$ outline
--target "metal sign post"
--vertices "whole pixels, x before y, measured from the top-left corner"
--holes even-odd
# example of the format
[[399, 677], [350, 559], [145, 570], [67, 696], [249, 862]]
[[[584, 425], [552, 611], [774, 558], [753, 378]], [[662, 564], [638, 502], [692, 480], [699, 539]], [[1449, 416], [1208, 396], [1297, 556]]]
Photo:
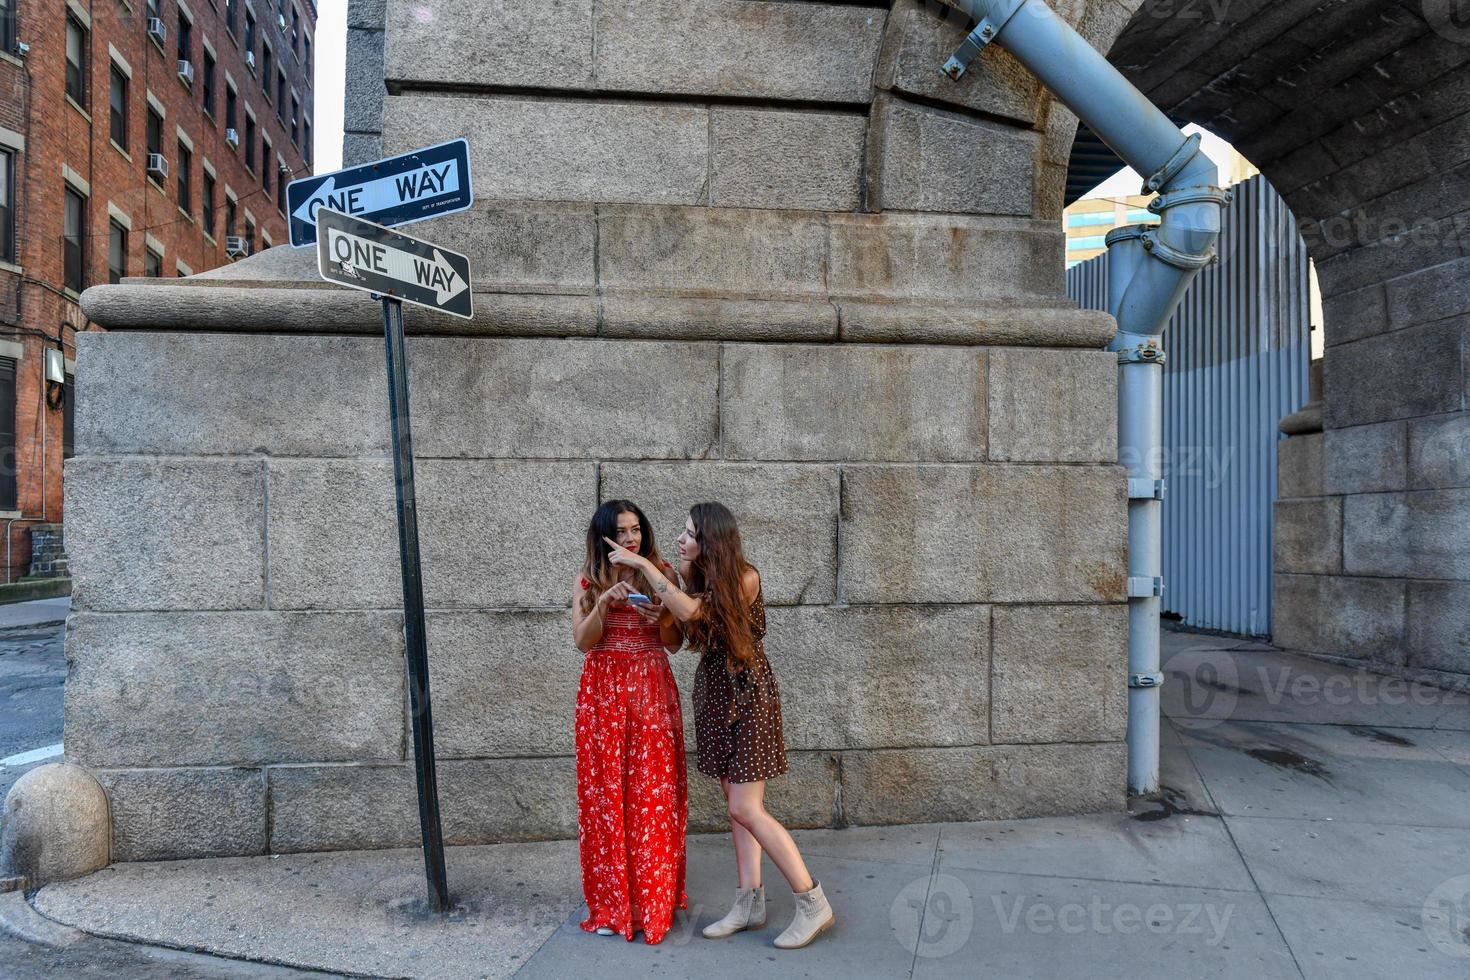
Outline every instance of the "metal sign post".
[[472, 317], [472, 293], [468, 258], [461, 254], [319, 205], [314, 212], [319, 274], [327, 281], [371, 292], [382, 303], [403, 596], [405, 652], [422, 839], [429, 905], [436, 912], [448, 911], [449, 903], [435, 761], [422, 579], [417, 523], [409, 391], [402, 306], [407, 301], [467, 318]]
[[430, 908], [437, 912], [448, 912], [449, 904], [434, 749], [422, 581], [417, 525], [412, 442], [402, 303], [386, 295], [382, 299], [399, 539], [404, 601], [405, 649], [421, 832]]

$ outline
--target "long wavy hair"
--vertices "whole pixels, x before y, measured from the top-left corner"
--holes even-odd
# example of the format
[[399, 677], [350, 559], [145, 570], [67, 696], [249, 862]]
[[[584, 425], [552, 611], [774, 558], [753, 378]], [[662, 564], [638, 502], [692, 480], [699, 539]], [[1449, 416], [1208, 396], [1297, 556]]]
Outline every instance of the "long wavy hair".
[[[609, 547], [603, 537], [616, 541], [618, 536], [617, 519], [620, 514], [630, 513], [636, 516], [643, 533], [638, 553], [662, 568], [668, 567], [656, 548], [653, 530], [642, 510], [629, 500], [610, 500], [602, 504], [593, 515], [586, 533], [586, 554], [580, 577], [587, 582], [580, 599], [580, 607], [583, 614], [590, 612], [600, 595], [615, 584], [618, 579], [617, 569], [608, 560]], [[638, 590], [646, 595], [652, 592], [649, 583], [641, 573], [636, 573], [634, 582]]]
[[691, 646], [707, 651], [724, 647], [727, 669], [733, 673], [752, 665], [756, 656], [750, 605], [741, 594], [744, 572], [754, 567], [745, 558], [736, 519], [726, 506], [717, 502], [695, 504], [690, 513], [700, 550], [698, 558], [691, 564], [686, 592], [704, 594], [704, 614], [690, 624]]

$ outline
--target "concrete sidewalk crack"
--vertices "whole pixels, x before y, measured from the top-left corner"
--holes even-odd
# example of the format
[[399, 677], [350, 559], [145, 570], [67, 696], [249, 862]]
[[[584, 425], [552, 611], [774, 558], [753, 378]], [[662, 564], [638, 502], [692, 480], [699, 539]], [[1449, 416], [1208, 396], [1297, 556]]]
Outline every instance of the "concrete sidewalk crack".
[[1251, 881], [1253, 888], [1299, 975], [1305, 978], [1305, 973], [1302, 968], [1295, 951], [1286, 937], [1269, 902], [1225, 817], [1224, 812], [1215, 800], [1202, 771], [1198, 767], [1188, 746], [1171, 719], [1169, 723], [1178, 741], [1196, 774], [1212, 808], [1218, 812], [1220, 822], [1242, 867]]
[[936, 836], [936, 843], [923, 904], [920, 913], [914, 950], [906, 980], [912, 980], [915, 972], [920, 948], [923, 942], [924, 926], [928, 912], [929, 900], [937, 874], [940, 860], [943, 829], [940, 827]]

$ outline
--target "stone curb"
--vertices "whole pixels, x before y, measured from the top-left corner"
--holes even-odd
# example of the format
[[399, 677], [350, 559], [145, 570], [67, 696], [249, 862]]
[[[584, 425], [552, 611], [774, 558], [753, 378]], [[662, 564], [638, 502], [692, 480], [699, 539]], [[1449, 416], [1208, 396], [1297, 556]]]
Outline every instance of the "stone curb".
[[13, 891], [0, 895], [0, 931], [33, 944], [57, 948], [64, 948], [86, 937], [83, 931], [64, 925], [44, 916], [32, 907], [22, 891]]

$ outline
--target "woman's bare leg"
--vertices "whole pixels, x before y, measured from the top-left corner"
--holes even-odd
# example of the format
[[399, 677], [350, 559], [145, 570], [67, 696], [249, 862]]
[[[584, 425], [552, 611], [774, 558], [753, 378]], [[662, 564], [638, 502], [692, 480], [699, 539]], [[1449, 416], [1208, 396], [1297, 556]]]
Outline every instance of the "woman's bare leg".
[[[737, 861], [738, 885], [742, 888], [752, 888], [759, 887], [761, 883], [761, 864], [762, 848], [756, 838], [741, 824], [732, 817], [731, 826]], [[729, 805], [730, 781], [722, 776], [720, 784]]]
[[742, 783], [729, 783], [725, 793], [733, 825], [742, 825], [758, 844], [771, 858], [786, 879], [794, 892], [806, 892], [815, 887], [794, 840], [786, 829], [765, 810], [763, 800], [765, 780]]

